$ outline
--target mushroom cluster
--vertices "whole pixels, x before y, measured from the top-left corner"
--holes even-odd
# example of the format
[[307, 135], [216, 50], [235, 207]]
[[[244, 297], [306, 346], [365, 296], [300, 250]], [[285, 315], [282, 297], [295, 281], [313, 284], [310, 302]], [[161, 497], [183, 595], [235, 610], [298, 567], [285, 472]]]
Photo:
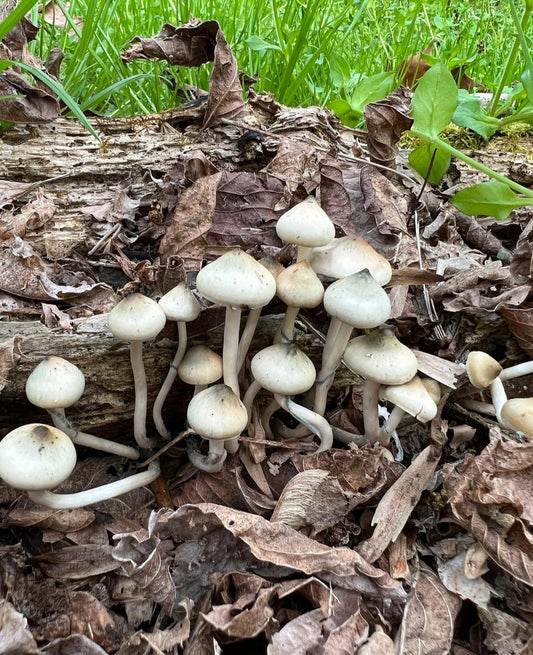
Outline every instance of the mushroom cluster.
[[[156, 338], [168, 321], [177, 322], [178, 346], [152, 409], [156, 430], [164, 440], [172, 436], [163, 419], [165, 401], [177, 376], [194, 387], [187, 411], [188, 432], [198, 435], [187, 450], [192, 463], [206, 472], [220, 472], [228, 455], [238, 451], [240, 435], [251, 426], [252, 416], [259, 415], [268, 439], [318, 439], [317, 452], [331, 448], [333, 441], [377, 444], [388, 449], [399, 424], [408, 415], [425, 424], [437, 415], [441, 390], [437, 381], [419, 376], [416, 354], [399, 341], [389, 323], [392, 305], [384, 288], [391, 280], [391, 265], [362, 238], [335, 237], [335, 227], [313, 196], [284, 212], [276, 226], [277, 234], [288, 247], [296, 247], [296, 262], [285, 268], [271, 256], [258, 261], [238, 248], [231, 249], [198, 271], [195, 292], [183, 282], [155, 301], [137, 292], [121, 300], [108, 315], [108, 327], [115, 338], [129, 343], [135, 394], [133, 429], [134, 447], [78, 431], [65, 416], [65, 409], [77, 402], [85, 390], [84, 374], [71, 363], [55, 355], [44, 358], [29, 376], [26, 387], [29, 402], [47, 410], [55, 427], [35, 423], [15, 429], [0, 442], [0, 477], [17, 488], [26, 490], [34, 501], [52, 507], [73, 507], [99, 501], [153, 481], [160, 472], [156, 461], [145, 471], [102, 487], [75, 494], [56, 494], [51, 491], [69, 477], [76, 463], [75, 445], [82, 445], [132, 459], [139, 458], [139, 449], [152, 449], [162, 442], [156, 437], [147, 435], [146, 422], [148, 399], [142, 352], [142, 342]], [[506, 369], [485, 353], [471, 352], [465, 369], [474, 388], [490, 391], [492, 403], [472, 401], [476, 409], [491, 413], [504, 426], [533, 438], [533, 399], [506, 399], [503, 381], [533, 372], [532, 362]], [[332, 427], [324, 416], [335, 375], [341, 362], [362, 380], [363, 435]], [[217, 354], [204, 345], [187, 346], [187, 323], [199, 317], [201, 305], [197, 296], [226, 308], [222, 354]], [[330, 318], [318, 372], [310, 358], [295, 344], [296, 322], [300, 309], [322, 306]], [[244, 366], [262, 309], [276, 296], [287, 306], [272, 344], [255, 353], [248, 368]], [[16, 459], [22, 461], [22, 473], [10, 465]], [[247, 320], [241, 331], [241, 311], [248, 310]], [[283, 421], [270, 420], [281, 409]], [[199, 436], [205, 445], [203, 452], [197, 445]], [[37, 468], [43, 476], [32, 475]], [[259, 413], [258, 399], [264, 409]]]

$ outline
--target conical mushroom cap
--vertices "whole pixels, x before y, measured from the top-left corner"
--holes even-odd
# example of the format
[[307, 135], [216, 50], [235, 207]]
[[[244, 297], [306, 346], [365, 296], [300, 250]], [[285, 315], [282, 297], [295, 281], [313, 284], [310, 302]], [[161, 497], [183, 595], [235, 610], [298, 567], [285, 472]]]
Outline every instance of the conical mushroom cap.
[[380, 399], [389, 401], [424, 424], [433, 419], [437, 413], [437, 406], [431, 397], [421, 379], [417, 375], [411, 380], [404, 384], [392, 386], [386, 386], [381, 388], [379, 394]]
[[515, 398], [507, 400], [502, 407], [501, 414], [502, 419], [511, 425], [514, 429], [523, 433], [529, 437], [533, 437], [533, 398]]
[[70, 476], [76, 464], [76, 450], [70, 438], [63, 432], [56, 428], [42, 424], [28, 424], [15, 429], [7, 434], [0, 443], [0, 477], [9, 485], [15, 488], [27, 491], [48, 490], [53, 489], [58, 486]]
[[305, 392], [313, 386], [316, 376], [316, 370], [310, 358], [293, 344], [280, 343], [265, 348], [257, 353], [251, 361], [251, 369], [253, 377], [264, 388], [274, 393], [290, 396]]
[[399, 341], [391, 329], [378, 329], [370, 333], [356, 337], [350, 341], [343, 355], [346, 365], [356, 374], [384, 385], [393, 385], [404, 384], [413, 378], [417, 371], [417, 361], [413, 352]]
[[503, 370], [502, 366], [493, 357], [482, 351], [471, 351], [467, 358], [466, 369], [469, 380], [474, 387], [481, 389], [488, 387]]
[[287, 306], [299, 308], [313, 308], [319, 305], [322, 301], [324, 293], [324, 288], [318, 277], [306, 259], [290, 266], [282, 271], [276, 279], [276, 294]]
[[182, 282], [171, 289], [161, 297], [158, 304], [164, 312], [168, 320], [189, 322], [195, 320], [198, 316], [201, 310], [200, 304], [190, 289]]
[[162, 308], [153, 300], [139, 293], [134, 293], [119, 302], [108, 315], [108, 325], [115, 338], [127, 341], [143, 341], [152, 339], [162, 330], [166, 322], [166, 316]]
[[276, 259], [270, 255], [264, 255], [258, 262], [265, 267], [273, 276], [276, 279], [280, 273], [285, 270], [283, 265]]
[[229, 307], [244, 307], [257, 308], [268, 304], [275, 294], [276, 286], [276, 280], [269, 271], [252, 257], [243, 251], [237, 249], [229, 251], [200, 270], [197, 276], [196, 285], [199, 292], [210, 301]]
[[188, 349], [178, 367], [178, 374], [183, 381], [189, 384], [196, 385], [205, 385], [214, 383], [222, 377], [223, 373], [223, 366], [222, 357], [206, 346], [202, 345], [197, 345]]
[[42, 408], [50, 409], [65, 408], [70, 406], [77, 402], [84, 392], [85, 384], [85, 377], [79, 368], [65, 359], [57, 356], [48, 356], [39, 363], [29, 376], [26, 382], [26, 394], [28, 399], [32, 404]]
[[187, 412], [187, 420], [191, 428], [203, 438], [215, 440], [227, 440], [239, 436], [246, 427], [248, 422], [248, 414], [245, 406], [229, 386], [222, 384], [217, 384], [202, 391], [192, 398], [189, 404]]
[[310, 263], [317, 274], [336, 279], [342, 278], [367, 268], [378, 284], [382, 286], [387, 285], [392, 276], [392, 269], [388, 261], [373, 248], [362, 236], [355, 239], [348, 237], [342, 237], [333, 240], [331, 244], [313, 249], [309, 256]]
[[377, 327], [389, 319], [391, 311], [391, 306], [388, 296], [381, 286], [377, 283], [367, 269], [363, 270], [336, 281], [327, 288], [324, 294], [324, 306], [328, 314], [356, 328], [365, 329]]
[[278, 220], [276, 227], [276, 232], [282, 241], [304, 247], [324, 246], [332, 241], [335, 235], [335, 229], [334, 225], [313, 196], [308, 196], [305, 200], [299, 203], [283, 214]]

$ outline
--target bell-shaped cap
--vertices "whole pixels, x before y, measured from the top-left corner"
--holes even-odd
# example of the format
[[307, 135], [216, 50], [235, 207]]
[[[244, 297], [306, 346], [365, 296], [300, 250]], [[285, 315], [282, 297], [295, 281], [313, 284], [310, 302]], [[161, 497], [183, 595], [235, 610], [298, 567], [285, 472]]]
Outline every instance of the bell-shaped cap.
[[309, 256], [310, 263], [317, 274], [336, 279], [342, 278], [367, 268], [380, 286], [387, 285], [392, 276], [392, 269], [389, 262], [381, 255], [362, 237], [353, 238], [347, 237], [335, 238], [331, 244], [313, 249]]
[[168, 320], [188, 322], [196, 319], [201, 312], [201, 306], [191, 290], [182, 282], [171, 289], [161, 297], [158, 304], [164, 312]]
[[178, 367], [178, 374], [183, 381], [192, 385], [206, 385], [214, 383], [222, 377], [223, 373], [223, 362], [222, 357], [205, 345], [196, 345], [188, 349]]
[[259, 259], [259, 263], [265, 267], [273, 276], [275, 279], [285, 269], [283, 265], [274, 257], [270, 255], [265, 255]]
[[162, 330], [166, 322], [166, 317], [162, 308], [153, 300], [139, 293], [134, 293], [119, 302], [108, 315], [108, 327], [116, 338], [127, 341], [143, 341], [152, 339]]
[[393, 385], [404, 384], [413, 378], [417, 371], [417, 360], [413, 352], [398, 340], [391, 329], [379, 329], [367, 334], [356, 337], [349, 342], [343, 356], [344, 361], [350, 370], [363, 377], [385, 385]]
[[26, 382], [26, 394], [29, 401], [36, 406], [47, 409], [67, 408], [77, 402], [84, 392], [85, 384], [85, 377], [79, 368], [65, 359], [57, 356], [48, 356], [39, 363], [29, 376]]
[[22, 426], [11, 431], [0, 441], [0, 477], [9, 485], [17, 489], [28, 491], [49, 490], [58, 486], [70, 476], [76, 464], [76, 450], [70, 438], [58, 428], [36, 423]]
[[193, 397], [189, 404], [187, 412], [187, 420], [191, 428], [203, 438], [214, 440], [228, 440], [240, 435], [247, 425], [248, 421], [248, 413], [244, 405], [238, 397], [229, 386], [222, 384], [217, 384], [202, 391]]
[[533, 437], [533, 398], [528, 397], [522, 398], [513, 398], [506, 401], [501, 410], [501, 418], [517, 431], [524, 433], [527, 437]]
[[358, 272], [336, 281], [327, 288], [324, 295], [324, 306], [328, 314], [356, 328], [365, 329], [377, 327], [389, 319], [391, 311], [391, 305], [387, 294], [383, 289], [374, 279], [366, 268]]
[[287, 306], [299, 308], [313, 308], [319, 305], [322, 301], [324, 293], [324, 288], [318, 277], [306, 259], [290, 266], [282, 271], [276, 279], [276, 294]]
[[305, 392], [313, 386], [316, 376], [316, 371], [314, 365], [307, 355], [292, 343], [281, 343], [267, 347], [260, 351], [252, 358], [251, 369], [254, 379], [264, 388], [273, 393], [278, 393], [286, 396], [290, 396]]
[[400, 385], [390, 386], [385, 386], [380, 388], [379, 396], [381, 400], [386, 400], [392, 403], [424, 424], [436, 417], [437, 411], [437, 406], [431, 397], [421, 379], [417, 375], [408, 382]]
[[503, 369], [499, 362], [483, 351], [473, 351], [468, 354], [466, 365], [467, 375], [471, 383], [475, 388], [482, 389], [488, 387], [496, 379]]
[[234, 249], [226, 253], [209, 264], [199, 271], [196, 281], [196, 286], [199, 292], [210, 301], [226, 306], [237, 308], [242, 307], [258, 308], [267, 305], [276, 293], [276, 280], [269, 271], [252, 257], [240, 249]]
[[305, 200], [299, 203], [283, 214], [278, 220], [276, 226], [276, 233], [283, 242], [305, 247], [325, 246], [332, 241], [335, 235], [335, 226], [313, 196], [308, 196]]

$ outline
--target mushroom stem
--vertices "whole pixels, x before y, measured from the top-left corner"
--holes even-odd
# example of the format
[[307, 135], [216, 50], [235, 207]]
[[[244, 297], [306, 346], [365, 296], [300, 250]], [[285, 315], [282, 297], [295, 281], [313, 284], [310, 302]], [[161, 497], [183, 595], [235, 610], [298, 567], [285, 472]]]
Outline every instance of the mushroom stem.
[[223, 376], [224, 384], [230, 387], [235, 394], [240, 398], [238, 376], [238, 359], [239, 337], [241, 315], [242, 311], [240, 307], [234, 308], [226, 306], [224, 335], [223, 348]]
[[499, 376], [502, 381], [510, 380], [517, 377], [522, 376], [533, 374], [533, 360], [531, 360], [502, 370]]
[[474, 400], [476, 399], [465, 399], [460, 403], [464, 408], [481, 413], [490, 415], [495, 416], [495, 411], [494, 406], [490, 403]]
[[261, 314], [262, 307], [258, 307], [250, 310], [248, 315], [247, 320], [240, 339], [238, 347], [237, 365], [239, 373], [242, 368], [254, 334]]
[[54, 426], [66, 433], [73, 443], [83, 446], [135, 460], [139, 458], [140, 454], [137, 449], [102, 438], [96, 436], [88, 433], [81, 432], [75, 428], [66, 417], [64, 408], [50, 409], [47, 410], [52, 419]]
[[243, 398], [243, 403], [247, 411], [249, 419], [251, 418], [252, 412], [253, 403], [257, 395], [262, 388], [261, 384], [257, 381], [253, 380], [249, 386]]
[[338, 427], [332, 426], [333, 435], [335, 440], [339, 441], [346, 444], [353, 443], [359, 446], [366, 444], [367, 442], [364, 435], [357, 434], [349, 432], [348, 431]]
[[300, 308], [287, 306], [286, 311], [274, 339], [274, 343], [291, 343], [293, 339], [294, 328], [296, 319]]
[[325, 411], [327, 403], [327, 394], [333, 383], [336, 370], [342, 358], [343, 353], [348, 343], [353, 327], [337, 318], [333, 317], [331, 320], [327, 335], [323, 353], [322, 367], [317, 377], [315, 389], [315, 396], [313, 409], [318, 414], [323, 415]]
[[320, 446], [315, 452], [322, 452], [331, 448], [333, 441], [333, 433], [330, 425], [322, 416], [309, 409], [297, 404], [288, 397], [278, 393], [274, 393], [274, 397], [280, 406], [307, 427], [308, 430], [320, 438]]
[[224, 446], [224, 440], [209, 440], [209, 450], [207, 456], [201, 453], [198, 440], [193, 437], [186, 438], [186, 447], [188, 458], [193, 465], [200, 470], [210, 473], [216, 473], [221, 471], [225, 460], [227, 456], [227, 452]]
[[153, 482], [160, 474], [159, 462], [153, 462], [149, 466], [147, 470], [117, 481], [94, 488], [85, 490], [77, 493], [65, 494], [59, 494], [45, 490], [39, 491], [27, 491], [28, 495], [34, 502], [53, 509], [73, 509], [101, 502], [129, 492]]
[[312, 249], [311, 247], [300, 245], [298, 245], [297, 250], [297, 262], [299, 262], [305, 259], [308, 259]]
[[172, 362], [170, 363], [167, 375], [160, 389], [153, 406], [153, 418], [157, 431], [163, 438], [168, 439], [171, 437], [171, 433], [166, 427], [162, 417], [162, 408], [164, 403], [177, 376], [178, 367], [181, 362], [186, 351], [187, 341], [187, 329], [185, 321], [177, 321], [178, 333], [178, 346]]
[[152, 440], [148, 439], [146, 435], [147, 394], [147, 388], [146, 377], [142, 355], [142, 341], [131, 341], [130, 350], [130, 357], [134, 380], [135, 397], [134, 418], [134, 436], [137, 443], [141, 448], [147, 449], [151, 448], [155, 445]]
[[[274, 413], [279, 409], [279, 405], [275, 398], [274, 398], [264, 410], [261, 416], [261, 423], [265, 432], [265, 438], [271, 441], [275, 440], [275, 436], [270, 426], [270, 421]], [[306, 428], [305, 433], [309, 432]]]
[[380, 445], [385, 446], [389, 445], [392, 433], [396, 430], [402, 419], [405, 414], [404, 410], [397, 406], [394, 406], [388, 418], [383, 426], [379, 431], [378, 438]]
[[[367, 378], [363, 386], [362, 395], [363, 417], [366, 440], [370, 443], [380, 442], [380, 429], [378, 413], [378, 395], [380, 384]], [[387, 438], [385, 445], [389, 442]]]
[[490, 385], [490, 391], [495, 414], [498, 423], [507, 427], [504, 421], [502, 421], [501, 412], [503, 406], [507, 400], [507, 396], [501, 379], [497, 376]]

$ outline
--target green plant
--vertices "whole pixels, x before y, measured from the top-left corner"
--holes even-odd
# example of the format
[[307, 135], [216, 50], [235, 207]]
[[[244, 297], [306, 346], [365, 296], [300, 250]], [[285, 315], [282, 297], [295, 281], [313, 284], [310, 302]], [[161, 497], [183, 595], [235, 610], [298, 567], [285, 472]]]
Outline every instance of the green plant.
[[490, 215], [498, 219], [505, 219], [514, 208], [533, 205], [533, 190], [526, 188], [495, 171], [450, 145], [440, 134], [452, 120], [458, 104], [458, 92], [455, 81], [445, 65], [441, 62], [433, 67], [421, 78], [412, 100], [412, 116], [414, 120], [410, 133], [422, 142], [410, 155], [409, 162], [416, 170], [433, 184], [438, 184], [448, 167], [453, 156], [485, 174], [493, 180], [464, 189], [454, 196], [452, 204], [465, 213]]

